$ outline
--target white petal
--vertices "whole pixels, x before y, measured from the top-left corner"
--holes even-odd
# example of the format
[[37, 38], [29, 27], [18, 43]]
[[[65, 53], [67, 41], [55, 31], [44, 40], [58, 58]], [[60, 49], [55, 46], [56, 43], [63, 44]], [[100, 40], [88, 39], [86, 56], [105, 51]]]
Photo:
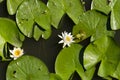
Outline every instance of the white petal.
[[68, 35], [72, 36], [71, 33], [71, 31]]
[[18, 57], [14, 57], [14, 60], [18, 59], [16, 58]]
[[66, 44], [65, 42], [63, 45], [63, 49], [66, 45]]
[[64, 34], [67, 34], [66, 30], [65, 32], [64, 30]]
[[64, 39], [64, 35], [65, 36], [63, 32], [62, 31], [62, 36]]
[[13, 50], [16, 50], [17, 48], [15, 46]]
[[70, 46], [70, 44], [66, 44], [68, 45], [69, 48]]
[[12, 58], [15, 56], [11, 55], [9, 56]]
[[24, 51], [25, 50], [21, 49], [21, 53], [24, 54], [23, 50]]
[[11, 54], [12, 52], [13, 54], [13, 50], [9, 50]]
[[64, 43], [64, 41], [62, 40], [57, 43], [61, 44], [59, 43]]
[[[8, 50], [10, 51], [12, 55], [9, 56], [15, 60], [19, 57], [21, 57], [24, 53], [23, 54], [23, 49], [14, 47], [14, 49], [12, 50]], [[20, 52], [20, 54], [16, 56], [15, 54], [16, 50], [19, 50]]]
[[[61, 33], [63, 34], [61, 35], [57, 35], [63, 40], [59, 41], [59, 43], [63, 43], [63, 48], [67, 45], [69, 47], [71, 46], [69, 45], [73, 42], [76, 42], [72, 39], [74, 39], [73, 35], [71, 35], [71, 32], [69, 33], [65, 31]], [[68, 37], [71, 39], [69, 40], [65, 39]]]
[[61, 39], [64, 38], [60, 35], [57, 36], [60, 37]]
[[67, 32], [64, 32], [65, 37], [67, 34], [68, 36]]
[[71, 42], [75, 42], [73, 39]]
[[25, 53], [22, 52], [19, 57], [23, 55]]

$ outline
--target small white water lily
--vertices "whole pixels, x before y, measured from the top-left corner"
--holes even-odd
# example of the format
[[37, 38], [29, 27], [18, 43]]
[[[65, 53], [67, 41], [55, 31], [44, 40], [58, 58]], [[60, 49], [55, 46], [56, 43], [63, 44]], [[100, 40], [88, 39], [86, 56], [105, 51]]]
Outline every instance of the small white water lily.
[[58, 44], [63, 43], [63, 49], [66, 45], [70, 47], [70, 44], [74, 42], [73, 39], [74, 39], [73, 35], [70, 34], [72, 33], [67, 33], [65, 30], [63, 33], [62, 31], [62, 36], [60, 35], [57, 36], [60, 37], [62, 40], [57, 43], [60, 43]]
[[11, 54], [10, 57], [14, 59], [15, 60], [20, 57], [24, 54], [23, 51], [23, 49], [14, 47], [14, 49], [13, 50], [9, 50]]

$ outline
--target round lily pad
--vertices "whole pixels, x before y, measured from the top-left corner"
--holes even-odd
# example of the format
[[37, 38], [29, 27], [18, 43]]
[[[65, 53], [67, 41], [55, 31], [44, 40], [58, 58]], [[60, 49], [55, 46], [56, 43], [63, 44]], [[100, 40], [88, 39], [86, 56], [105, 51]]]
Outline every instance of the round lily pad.
[[6, 76], [6, 80], [49, 80], [49, 72], [45, 64], [40, 60], [32, 56], [26, 56], [28, 55], [24, 56], [23, 56], [19, 58], [18, 59], [11, 62], [10, 63], [8, 66]]

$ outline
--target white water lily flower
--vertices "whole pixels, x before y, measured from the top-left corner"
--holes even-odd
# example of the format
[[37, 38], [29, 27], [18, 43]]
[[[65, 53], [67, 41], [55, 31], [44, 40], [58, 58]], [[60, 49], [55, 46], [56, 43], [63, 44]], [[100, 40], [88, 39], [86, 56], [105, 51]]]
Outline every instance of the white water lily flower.
[[15, 60], [20, 57], [24, 54], [23, 51], [23, 49], [14, 47], [14, 49], [13, 50], [9, 50], [11, 54], [10, 57], [14, 59]]
[[59, 45], [61, 43], [63, 43], [63, 49], [66, 45], [70, 47], [70, 44], [74, 42], [73, 39], [74, 39], [73, 35], [70, 34], [72, 33], [68, 33], [66, 31], [62, 32], [62, 37], [61, 35], [57, 35], [63, 40], [59, 41]]

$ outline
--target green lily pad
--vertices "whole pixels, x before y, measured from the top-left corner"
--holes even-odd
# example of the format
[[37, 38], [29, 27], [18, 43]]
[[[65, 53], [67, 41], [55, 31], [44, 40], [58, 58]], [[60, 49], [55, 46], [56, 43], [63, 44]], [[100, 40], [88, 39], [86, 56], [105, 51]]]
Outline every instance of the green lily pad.
[[79, 21], [80, 17], [79, 16], [84, 13], [84, 8], [81, 1], [79, 0], [63, 0], [64, 8], [64, 9], [68, 16], [72, 19], [75, 24], [77, 24]]
[[38, 41], [40, 37], [44, 32], [42, 30], [41, 31], [37, 25], [35, 25], [34, 30], [34, 35], [33, 36], [36, 41]]
[[117, 45], [116, 44], [112, 38], [105, 36], [106, 37], [102, 37], [102, 38], [97, 40], [94, 42], [89, 44], [88, 46], [85, 50], [84, 55], [84, 65], [86, 69], [87, 70], [92, 69], [90, 68], [97, 66], [95, 65], [101, 61], [98, 73], [98, 75], [104, 78], [109, 79], [110, 79], [110, 76], [112, 76], [118, 65], [119, 61], [120, 51], [120, 47]]
[[40, 60], [32, 56], [23, 56], [19, 58], [18, 59], [11, 62], [10, 63], [8, 66], [6, 75], [6, 79], [9, 80], [49, 80], [49, 72], [45, 64]]
[[7, 0], [7, 8], [8, 12], [10, 15], [14, 15], [15, 14], [17, 10], [20, 5], [24, 0], [14, 0], [16, 1], [11, 0]]
[[[17, 47], [23, 46], [22, 45], [22, 43], [23, 39], [24, 39], [22, 35], [19, 31], [17, 27], [15, 22], [9, 19], [5, 18], [0, 18], [0, 33], [1, 37], [3, 37], [4, 38], [6, 42], [8, 42], [13, 45]], [[8, 35], [9, 35], [9, 36], [8, 37]], [[21, 36], [21, 37], [20, 38], [20, 36]]]
[[61, 19], [65, 13], [72, 19], [75, 24], [77, 24], [79, 21], [79, 17], [84, 11], [83, 7], [80, 1], [78, 0], [49, 0], [47, 4], [47, 5], [50, 10], [51, 14], [51, 19], [52, 17], [51, 22], [51, 24], [56, 28], [58, 28], [58, 26], [60, 22]]
[[120, 4], [119, 6], [120, 0], [112, 0], [111, 3], [110, 7], [111, 5], [111, 17], [110, 22], [111, 20], [111, 26], [112, 30], [116, 30], [120, 29], [120, 20], [119, 16], [120, 18], [119, 12], [120, 14]]
[[4, 60], [6, 58], [3, 56], [4, 52], [3, 54], [4, 44], [8, 42], [9, 43], [13, 45], [13, 46], [20, 47], [22, 46], [22, 41], [24, 40], [24, 36], [21, 34], [16, 25], [15, 22], [9, 19], [5, 18], [0, 18], [0, 57], [1, 55], [3, 59], [1, 60]]
[[0, 58], [1, 56], [2, 60], [6, 60], [4, 54], [3, 55], [4, 47], [6, 42], [0, 35]]
[[56, 28], [58, 28], [59, 23], [62, 17], [65, 13], [63, 6], [63, 4], [61, 0], [49, 0], [47, 4], [48, 9], [49, 8], [51, 15], [51, 24]]
[[62, 80], [60, 76], [56, 74], [52, 73], [50, 75], [50, 80]]
[[97, 10], [106, 14], [110, 14], [109, 13], [111, 9], [109, 5], [108, 0], [92, 0], [91, 9], [93, 9]]
[[116, 68], [116, 69], [113, 74], [112, 77], [119, 79], [120, 79], [120, 73], [119, 75], [120, 71], [120, 59], [119, 62]]
[[101, 37], [105, 35], [113, 36], [114, 34], [114, 32], [112, 31], [108, 31], [106, 25], [107, 20], [107, 16], [103, 15], [100, 13], [93, 10], [89, 11], [88, 11], [84, 13], [84, 14], [80, 16], [80, 20], [78, 24], [73, 27], [73, 31], [72, 32], [75, 37], [77, 42], [79, 42], [91, 36], [92, 36], [91, 39], [91, 41], [93, 41], [100, 38]]
[[[44, 31], [43, 35], [45, 36], [42, 38], [47, 38], [49, 37], [51, 33], [50, 22], [50, 13], [47, 7], [42, 1], [38, 0], [25, 0], [20, 6], [17, 11], [16, 18], [17, 23], [20, 30], [28, 37], [33, 37], [36, 31], [34, 33], [34, 25], [35, 25], [37, 24], [39, 28], [36, 28], [41, 30]], [[39, 37], [39, 36], [40, 35], [36, 36]], [[39, 31], [38, 29], [37, 32]]]
[[82, 66], [79, 61], [79, 55], [80, 51], [82, 48], [83, 47], [77, 44], [72, 44], [74, 45], [69, 46], [71, 47], [65, 48], [61, 51], [57, 57], [55, 64], [55, 68], [56, 74], [57, 74], [64, 80], [69, 80], [72, 75], [73, 75], [75, 71], [78, 73], [81, 78], [81, 79], [86, 80], [91, 80], [92, 76], [93, 76], [92, 71], [94, 74], [94, 72], [93, 68], [90, 72], [89, 70], [89, 74], [92, 74], [88, 76], [87, 73], [86, 74]]

